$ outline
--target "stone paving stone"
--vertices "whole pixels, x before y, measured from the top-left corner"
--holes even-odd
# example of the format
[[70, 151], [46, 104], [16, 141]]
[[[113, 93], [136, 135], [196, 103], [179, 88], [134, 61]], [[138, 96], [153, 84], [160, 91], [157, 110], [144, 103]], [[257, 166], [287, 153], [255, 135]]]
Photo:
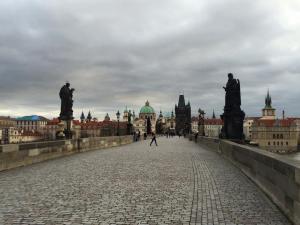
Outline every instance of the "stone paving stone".
[[136, 143], [107, 150], [94, 151], [45, 162], [0, 173], [0, 224], [6, 225], [17, 224], [56, 224], [74, 225], [78, 224], [125, 225], [219, 225], [256, 225], [260, 224], [269, 225], [286, 225], [290, 224], [287, 220], [260, 190], [237, 169], [217, 154], [201, 148], [193, 143], [183, 139], [173, 138], [158, 138], [159, 147], [149, 145], [149, 141]]

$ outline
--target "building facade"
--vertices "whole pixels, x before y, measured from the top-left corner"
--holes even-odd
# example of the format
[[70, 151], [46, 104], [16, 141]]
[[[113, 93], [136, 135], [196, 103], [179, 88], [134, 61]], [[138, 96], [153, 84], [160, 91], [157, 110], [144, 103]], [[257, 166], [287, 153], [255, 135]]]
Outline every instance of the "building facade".
[[16, 121], [17, 124], [16, 125], [18, 129], [26, 131], [37, 131], [39, 132], [43, 130], [47, 124], [48, 120], [49, 121], [47, 118], [40, 116], [36, 115], [32, 115], [30, 116], [26, 116], [17, 118]]
[[272, 106], [271, 95], [270, 97], [269, 90], [267, 96], [265, 99], [265, 106], [262, 110], [262, 118], [255, 120], [252, 124], [252, 128], [251, 138], [249, 132], [250, 143], [256, 145], [257, 145], [261, 148], [271, 152], [280, 153], [287, 153], [297, 151], [298, 147], [299, 137], [297, 122], [297, 118], [285, 118], [284, 113], [282, 119], [275, 119], [276, 117], [275, 110]]
[[135, 132], [139, 132], [138, 131], [142, 134], [145, 133], [149, 133], [148, 131], [152, 132], [156, 132], [156, 115], [155, 111], [148, 101], [147, 100], [145, 104], [140, 110], [139, 117], [134, 119], [133, 121], [133, 125]]
[[0, 116], [0, 144], [8, 144], [10, 140], [9, 135], [10, 137], [10, 130], [15, 129], [17, 124], [16, 119], [9, 117], [4, 116]]
[[176, 132], [176, 134], [187, 134], [191, 132], [191, 110], [190, 101], [186, 106], [184, 95], [180, 95], [179, 98], [178, 105], [175, 105], [175, 110], [176, 124], [175, 128]]
[[160, 114], [156, 122], [156, 132], [160, 134], [167, 134], [165, 133], [171, 134], [175, 134], [175, 125], [176, 125], [174, 113], [173, 111], [170, 113], [165, 113], [165, 115], [164, 116], [161, 110], [160, 113]]
[[199, 117], [192, 116], [194, 117], [191, 118], [192, 124], [191, 122], [191, 127], [192, 133], [198, 133], [199, 131]]
[[246, 141], [250, 141], [252, 138], [252, 126], [255, 121], [261, 118], [259, 117], [247, 117], [244, 119], [243, 126], [243, 131], [245, 138]]
[[210, 137], [218, 138], [220, 136], [223, 125], [223, 123], [222, 119], [217, 119], [215, 118], [209, 119], [208, 118], [204, 120], [204, 130], [205, 136]]

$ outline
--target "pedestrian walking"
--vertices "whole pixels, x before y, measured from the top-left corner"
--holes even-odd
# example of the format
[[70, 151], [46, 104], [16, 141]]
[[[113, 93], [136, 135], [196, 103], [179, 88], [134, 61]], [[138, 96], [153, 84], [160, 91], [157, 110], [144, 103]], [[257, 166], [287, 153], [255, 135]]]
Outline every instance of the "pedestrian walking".
[[152, 132], [152, 139], [150, 145], [151, 146], [154, 141], [156, 145], [157, 147], [158, 145], [157, 146], [156, 136], [154, 132]]

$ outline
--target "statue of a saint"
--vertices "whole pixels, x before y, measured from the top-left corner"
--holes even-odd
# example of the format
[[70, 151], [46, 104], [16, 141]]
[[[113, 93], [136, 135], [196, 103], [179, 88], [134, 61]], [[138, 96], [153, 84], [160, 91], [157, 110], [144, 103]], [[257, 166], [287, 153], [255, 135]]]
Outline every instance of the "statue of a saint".
[[221, 116], [222, 121], [223, 119], [224, 124], [221, 135], [219, 136], [222, 138], [240, 140], [244, 139], [243, 138], [243, 123], [245, 115], [245, 114], [241, 109], [241, 102], [240, 81], [237, 79], [233, 79], [233, 74], [229, 73], [228, 76], [228, 81], [226, 85], [226, 87], [222, 87], [226, 90], [224, 112]]
[[60, 120], [72, 120], [73, 118], [73, 109], [72, 111], [73, 103], [73, 93], [75, 89], [71, 88], [70, 89], [70, 84], [71, 83], [67, 82], [66, 83], [60, 90], [59, 95], [61, 99], [61, 105]]
[[238, 79], [234, 79], [232, 73], [229, 73], [228, 76], [228, 81], [226, 85], [227, 86], [222, 88], [224, 88], [226, 92], [225, 99], [225, 109], [228, 111], [230, 111], [234, 109], [240, 108], [241, 104], [241, 99], [240, 86], [240, 82]]
[[128, 115], [128, 124], [131, 124], [131, 120], [132, 116], [131, 110], [129, 110]]

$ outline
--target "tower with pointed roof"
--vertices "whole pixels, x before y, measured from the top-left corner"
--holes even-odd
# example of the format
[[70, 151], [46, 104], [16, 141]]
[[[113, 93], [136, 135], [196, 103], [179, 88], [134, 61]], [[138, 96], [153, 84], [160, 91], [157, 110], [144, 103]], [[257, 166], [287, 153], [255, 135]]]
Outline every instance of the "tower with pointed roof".
[[213, 112], [212, 119], [216, 119], [215, 113], [214, 109]]
[[91, 112], [90, 111], [88, 113], [87, 120], [89, 123], [92, 119]]
[[85, 119], [85, 116], [82, 110], [82, 113], [80, 117], [81, 123], [84, 123]]
[[124, 112], [123, 113], [123, 121], [126, 121], [127, 123], [128, 119], [128, 109], [126, 105]]
[[108, 112], [105, 117], [104, 121], [110, 121], [110, 118]]
[[190, 102], [188, 102], [187, 106], [185, 103], [185, 99], [183, 94], [182, 93], [179, 97], [178, 105], [175, 105], [175, 109], [176, 121], [175, 129], [177, 134], [181, 133], [186, 134], [190, 133], [191, 131], [191, 109]]
[[269, 91], [268, 89], [267, 95], [265, 99], [265, 106], [262, 110], [262, 118], [260, 119], [265, 119], [274, 120], [276, 116], [275, 114], [276, 108], [275, 110], [272, 106], [272, 99], [270, 95]]

